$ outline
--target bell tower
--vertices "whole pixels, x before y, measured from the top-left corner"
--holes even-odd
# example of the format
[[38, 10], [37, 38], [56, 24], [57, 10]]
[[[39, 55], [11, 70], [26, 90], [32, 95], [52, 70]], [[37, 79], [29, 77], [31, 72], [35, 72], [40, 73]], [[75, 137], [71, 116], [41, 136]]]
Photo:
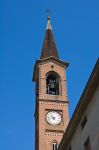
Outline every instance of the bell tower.
[[50, 17], [48, 17], [47, 20], [47, 25], [42, 49], [41, 56], [39, 60], [36, 60], [35, 66], [34, 67], [33, 80], [35, 83], [36, 88], [35, 90], [36, 96], [36, 100], [35, 119], [35, 150], [57, 150], [58, 146], [63, 135], [69, 120], [68, 111], [68, 100], [66, 86], [66, 76], [65, 71], [67, 68], [69, 64], [66, 62], [61, 61], [59, 58], [58, 53], [54, 39], [51, 26]]

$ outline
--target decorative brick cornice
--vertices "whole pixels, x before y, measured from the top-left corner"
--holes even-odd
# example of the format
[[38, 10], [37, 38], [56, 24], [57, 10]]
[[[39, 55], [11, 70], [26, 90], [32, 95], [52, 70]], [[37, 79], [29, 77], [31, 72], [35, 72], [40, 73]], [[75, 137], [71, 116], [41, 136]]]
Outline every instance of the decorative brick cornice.
[[39, 104], [50, 105], [55, 105], [62, 106], [66, 106], [68, 103], [68, 101], [57, 101], [45, 100], [39, 100]]
[[50, 100], [46, 99], [39, 99], [39, 101], [47, 102], [51, 102], [60, 103], [69, 103], [69, 101], [57, 100], [52, 100], [48, 99]]
[[45, 133], [46, 135], [51, 136], [63, 136], [64, 132], [63, 131], [55, 130], [46, 130]]

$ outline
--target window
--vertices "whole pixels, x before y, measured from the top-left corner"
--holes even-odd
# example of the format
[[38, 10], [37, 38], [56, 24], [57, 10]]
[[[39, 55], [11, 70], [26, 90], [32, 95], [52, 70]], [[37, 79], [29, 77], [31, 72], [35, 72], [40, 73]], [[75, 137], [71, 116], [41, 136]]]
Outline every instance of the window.
[[84, 150], [91, 150], [90, 140], [89, 137], [88, 137], [84, 144]]
[[68, 148], [68, 150], [73, 150], [71, 148], [71, 144]]
[[59, 79], [56, 74], [52, 73], [48, 75], [46, 79], [46, 93], [48, 94], [55, 95], [59, 95]]
[[53, 142], [53, 150], [57, 150], [57, 143], [55, 142]]
[[68, 150], [71, 150], [71, 146], [70, 146]]
[[87, 117], [86, 115], [81, 123], [81, 128], [83, 129], [85, 126], [87, 122]]

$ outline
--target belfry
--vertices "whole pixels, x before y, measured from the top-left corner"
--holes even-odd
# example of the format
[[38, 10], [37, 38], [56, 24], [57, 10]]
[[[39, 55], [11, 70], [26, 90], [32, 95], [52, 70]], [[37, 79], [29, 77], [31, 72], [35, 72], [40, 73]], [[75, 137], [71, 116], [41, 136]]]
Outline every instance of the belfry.
[[66, 76], [65, 71], [67, 68], [69, 64], [66, 62], [60, 60], [59, 57], [54, 38], [51, 24], [50, 17], [48, 17], [47, 20], [47, 24], [42, 50], [40, 59], [36, 61], [34, 68], [33, 77], [33, 81], [35, 82], [36, 96], [36, 100], [35, 119], [35, 150], [57, 150], [59, 144], [62, 138], [69, 121], [68, 110], [68, 99], [66, 85]]

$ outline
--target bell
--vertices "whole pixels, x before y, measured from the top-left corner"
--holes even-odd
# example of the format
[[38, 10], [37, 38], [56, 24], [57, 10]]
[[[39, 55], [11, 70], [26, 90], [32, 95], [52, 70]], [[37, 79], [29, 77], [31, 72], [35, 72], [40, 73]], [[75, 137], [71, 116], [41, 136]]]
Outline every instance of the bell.
[[52, 95], [56, 94], [55, 81], [56, 80], [49, 80], [49, 94], [54, 94]]

